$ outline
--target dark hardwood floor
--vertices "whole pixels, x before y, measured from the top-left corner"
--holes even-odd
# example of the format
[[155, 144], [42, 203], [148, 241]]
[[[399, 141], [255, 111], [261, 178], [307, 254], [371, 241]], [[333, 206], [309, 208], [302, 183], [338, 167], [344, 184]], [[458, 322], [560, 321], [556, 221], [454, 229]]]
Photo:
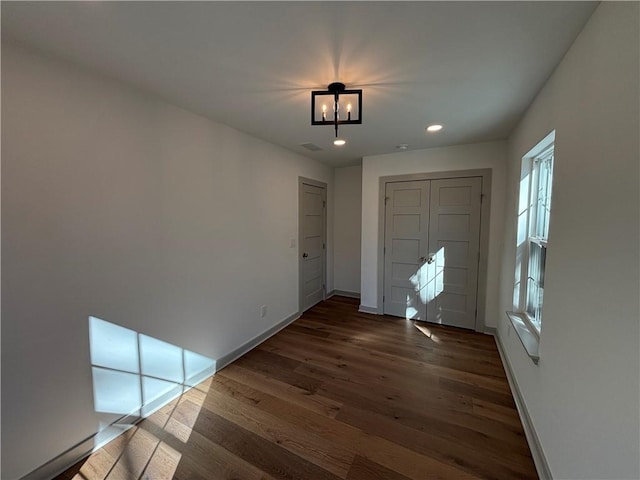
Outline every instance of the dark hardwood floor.
[[305, 313], [303, 317], [216, 375], [180, 397], [57, 478], [86, 480], [103, 479], [322, 479], [368, 480], [383, 479], [460, 479], [469, 478], [520, 479], [538, 478], [493, 337], [487, 335], [385, 316], [357, 313], [358, 301], [336, 296]]

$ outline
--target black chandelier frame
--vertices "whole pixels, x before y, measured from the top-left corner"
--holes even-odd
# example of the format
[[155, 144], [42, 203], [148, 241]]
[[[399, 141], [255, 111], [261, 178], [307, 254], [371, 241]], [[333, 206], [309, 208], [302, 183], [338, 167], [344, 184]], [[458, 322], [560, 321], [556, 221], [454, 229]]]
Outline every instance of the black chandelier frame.
[[[338, 82], [334, 82], [329, 85], [326, 91], [311, 91], [311, 120], [312, 125], [332, 125], [335, 129], [336, 139], [338, 136], [338, 129], [339, 125], [357, 124], [362, 124], [362, 89], [355, 89], [347, 90], [345, 84]], [[351, 119], [351, 112], [347, 112], [347, 119], [340, 119], [339, 102], [341, 95], [357, 95], [357, 118]], [[333, 119], [323, 118], [321, 121], [316, 118], [316, 97], [331, 97], [333, 104]], [[322, 101], [322, 98], [317, 99]]]

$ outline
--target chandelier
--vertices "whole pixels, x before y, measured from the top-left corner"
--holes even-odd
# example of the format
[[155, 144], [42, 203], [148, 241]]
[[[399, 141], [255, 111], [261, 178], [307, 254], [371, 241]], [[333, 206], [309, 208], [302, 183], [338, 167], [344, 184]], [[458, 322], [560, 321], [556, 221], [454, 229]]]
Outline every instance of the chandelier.
[[338, 82], [334, 82], [329, 85], [326, 91], [311, 91], [311, 107], [312, 125], [334, 125], [335, 133], [334, 145], [343, 146], [347, 142], [338, 136], [338, 131], [339, 125], [354, 124], [362, 124], [362, 90], [346, 90], [345, 84]]

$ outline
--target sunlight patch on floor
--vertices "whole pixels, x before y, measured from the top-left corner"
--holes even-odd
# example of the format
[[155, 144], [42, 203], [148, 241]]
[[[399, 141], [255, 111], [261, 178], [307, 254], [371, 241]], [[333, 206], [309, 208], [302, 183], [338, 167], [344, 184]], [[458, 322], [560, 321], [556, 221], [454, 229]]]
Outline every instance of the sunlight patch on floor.
[[427, 327], [416, 323], [414, 325], [416, 329], [417, 329], [427, 337], [429, 338], [434, 342], [439, 344], [442, 343], [441, 339], [431, 331], [432, 330]]
[[156, 480], [170, 480], [176, 472], [182, 456], [180, 446], [188, 442], [211, 384], [211, 377], [200, 384], [186, 391], [178, 398], [158, 410], [137, 426], [133, 426], [119, 437], [95, 452], [85, 461], [78, 474], [74, 475], [74, 480], [134, 480], [145, 478]]

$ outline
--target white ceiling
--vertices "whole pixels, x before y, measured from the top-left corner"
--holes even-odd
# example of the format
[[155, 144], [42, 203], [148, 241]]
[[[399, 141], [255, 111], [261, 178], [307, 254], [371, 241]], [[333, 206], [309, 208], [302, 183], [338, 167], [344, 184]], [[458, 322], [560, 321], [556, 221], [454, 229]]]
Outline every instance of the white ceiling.
[[[598, 3], [592, 2], [99, 2], [2, 2], [2, 37], [40, 49], [147, 90], [175, 104], [268, 141], [334, 166], [357, 163], [363, 156], [397, 151], [395, 146], [406, 142], [412, 150], [506, 138], [580, 31]], [[342, 81], [349, 88], [363, 88], [363, 124], [340, 127], [340, 133], [349, 141], [345, 147], [333, 147], [333, 127], [310, 125], [310, 90], [323, 89], [333, 81]], [[441, 122], [446, 128], [437, 134], [424, 134], [425, 125]], [[298, 145], [310, 141], [324, 150], [311, 153]]]

